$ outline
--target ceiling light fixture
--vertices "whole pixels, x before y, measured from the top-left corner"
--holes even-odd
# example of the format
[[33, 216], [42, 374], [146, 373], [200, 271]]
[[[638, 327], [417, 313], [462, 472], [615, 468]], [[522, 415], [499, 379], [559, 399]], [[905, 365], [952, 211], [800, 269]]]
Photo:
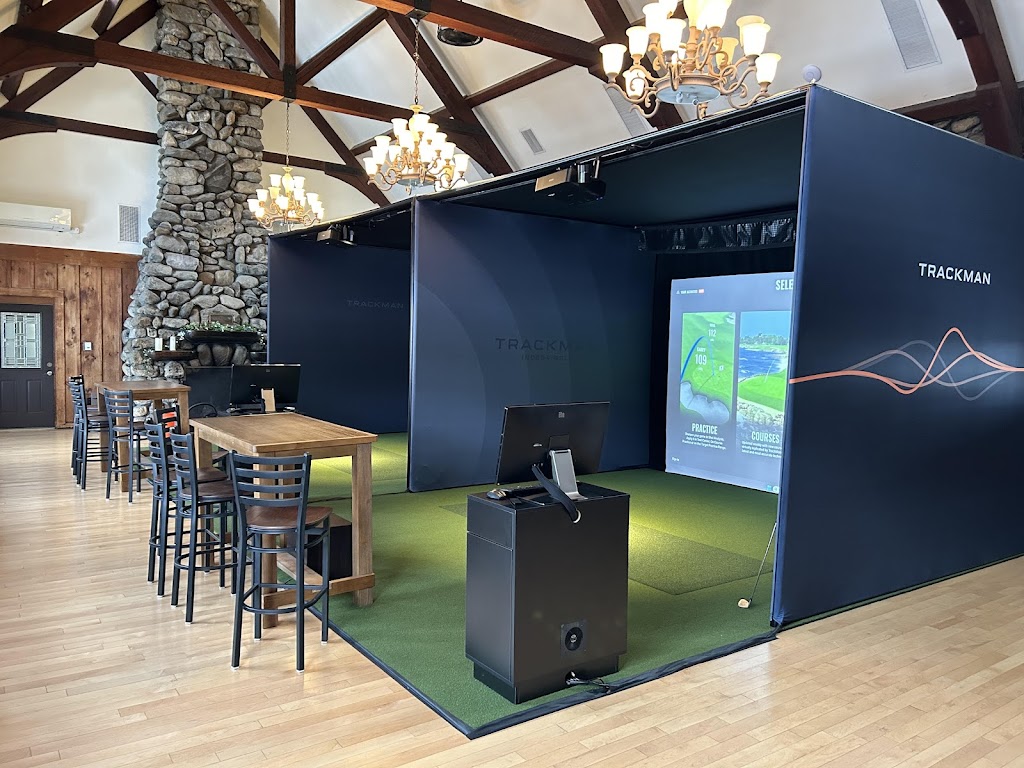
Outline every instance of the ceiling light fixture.
[[[709, 102], [724, 95], [732, 108], [744, 108], [770, 96], [768, 89], [775, 78], [780, 55], [764, 52], [769, 26], [761, 16], [743, 16], [736, 21], [740, 37], [722, 37], [722, 32], [732, 0], [684, 0], [684, 9], [688, 19], [674, 18], [678, 0], [659, 0], [644, 5], [645, 24], [630, 27], [626, 32], [629, 45], [611, 43], [601, 46], [604, 68], [608, 76], [608, 87], [616, 89], [648, 118], [654, 115], [660, 102], [696, 105], [699, 119], [706, 116]], [[624, 54], [628, 51], [633, 63], [622, 73]], [[650, 60], [650, 69], [641, 63], [646, 55]], [[625, 88], [616, 82], [621, 72]], [[749, 81], [752, 75], [758, 90]]]
[[297, 226], [310, 226], [320, 222], [324, 217], [324, 209], [317, 193], [307, 192], [305, 188], [305, 178], [301, 176], [292, 176], [290, 164], [290, 100], [286, 105], [286, 163], [283, 168], [284, 174], [270, 174], [270, 187], [257, 189], [255, 198], [250, 198], [247, 202], [250, 210], [261, 226], [272, 232], [286, 232]]
[[397, 118], [392, 120], [394, 136], [380, 135], [375, 138], [376, 145], [371, 148], [371, 156], [364, 159], [364, 166], [370, 182], [386, 191], [398, 185], [405, 186], [411, 194], [413, 187], [433, 186], [438, 191], [451, 189], [463, 180], [469, 164], [469, 156], [458, 152], [457, 148], [423, 110], [419, 102], [419, 65], [420, 25], [415, 19], [414, 64], [414, 103], [410, 108], [413, 114], [409, 119]]
[[450, 27], [439, 26], [437, 30], [437, 37], [439, 41], [450, 46], [461, 47], [467, 47], [476, 45], [482, 42], [483, 38], [477, 35]]

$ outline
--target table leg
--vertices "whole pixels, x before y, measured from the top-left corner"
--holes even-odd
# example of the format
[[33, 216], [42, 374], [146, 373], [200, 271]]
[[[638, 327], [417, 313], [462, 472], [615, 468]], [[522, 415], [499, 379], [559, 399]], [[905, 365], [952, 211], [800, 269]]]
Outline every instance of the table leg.
[[[99, 432], [100, 438], [99, 442], [102, 458], [100, 464], [101, 471], [105, 474], [108, 469], [108, 462], [107, 458], [109, 449], [109, 435], [108, 431], [105, 427]], [[106, 402], [102, 392], [98, 390], [96, 398], [99, 415], [105, 415], [107, 412]]]
[[[132, 446], [130, 441], [126, 442], [122, 441], [117, 443], [117, 454], [119, 467], [125, 468], [133, 459], [131, 452]], [[130, 478], [128, 472], [122, 472], [119, 477], [119, 485], [121, 492], [126, 493], [129, 489]], [[127, 428], [129, 424], [128, 420], [123, 418], [119, 418], [115, 421], [119, 427]]]
[[[357, 446], [356, 451], [352, 458], [352, 527], [352, 559], [354, 576], [365, 575], [373, 572], [372, 559], [372, 444], [366, 443]], [[362, 607], [371, 605], [374, 598], [373, 587], [355, 591], [355, 604]]]
[[[261, 570], [265, 581], [278, 580], [277, 557], [276, 553], [266, 553], [261, 556]], [[263, 615], [262, 621], [263, 628], [270, 628], [278, 625], [280, 618], [276, 615]], [[278, 535], [265, 535], [261, 537], [262, 545], [268, 547], [276, 547], [278, 543]], [[266, 608], [270, 596], [279, 590], [273, 588], [263, 588], [263, 603]], [[257, 479], [257, 484], [262, 484], [261, 480]], [[273, 496], [269, 492], [267, 496]]]
[[189, 396], [188, 392], [180, 392], [177, 397], [181, 421], [180, 430], [182, 434], [187, 434], [189, 430]]

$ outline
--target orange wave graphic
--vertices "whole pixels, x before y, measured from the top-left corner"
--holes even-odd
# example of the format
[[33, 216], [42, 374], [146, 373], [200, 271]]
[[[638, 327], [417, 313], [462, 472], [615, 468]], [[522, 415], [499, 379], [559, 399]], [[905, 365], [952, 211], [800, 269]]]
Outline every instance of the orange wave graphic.
[[[910, 395], [925, 387], [935, 384], [957, 387], [966, 383], [997, 374], [1024, 373], [1024, 367], [1015, 367], [1002, 362], [973, 348], [959, 328], [952, 327], [944, 335], [927, 366], [923, 366], [914, 358], [901, 349], [888, 350], [853, 367], [844, 370], [791, 378], [788, 383], [795, 384], [841, 377], [857, 377], [878, 380], [889, 386], [901, 395]], [[859, 367], [886, 359], [893, 356], [901, 356], [909, 359], [922, 368], [922, 377], [915, 383], [903, 381], [868, 370], [864, 370]], [[954, 381], [951, 371], [958, 363], [973, 357], [993, 369], [991, 372], [970, 377], [961, 381]], [[958, 337], [967, 350], [948, 364], [941, 359], [941, 351], [952, 335]], [[933, 372], [937, 363], [944, 366], [938, 373]], [[941, 380], [948, 375], [949, 381]]]

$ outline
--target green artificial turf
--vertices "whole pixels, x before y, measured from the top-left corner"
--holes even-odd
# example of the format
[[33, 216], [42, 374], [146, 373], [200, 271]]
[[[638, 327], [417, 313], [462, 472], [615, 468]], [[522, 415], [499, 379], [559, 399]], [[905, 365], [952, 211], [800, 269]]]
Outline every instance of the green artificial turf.
[[[752, 608], [738, 609], [737, 599], [748, 596], [774, 522], [777, 496], [650, 470], [631, 470], [590, 477], [590, 482], [631, 493], [631, 532], [627, 654], [621, 660], [621, 671], [605, 679], [615, 682], [769, 632], [770, 575], [763, 576]], [[330, 617], [345, 633], [451, 717], [474, 729], [576, 693], [566, 690], [516, 706], [475, 680], [464, 651], [466, 522], [464, 507], [467, 493], [484, 489], [477, 488], [375, 496], [373, 504], [376, 602], [368, 608], [355, 608], [349, 595], [331, 599]], [[350, 515], [351, 501], [339, 500], [332, 505], [342, 516]]]
[[[407, 433], [380, 434], [372, 449], [373, 496], [404, 492], [407, 488]], [[314, 460], [312, 464], [310, 487], [310, 499], [317, 502], [351, 497], [352, 489], [351, 457]]]

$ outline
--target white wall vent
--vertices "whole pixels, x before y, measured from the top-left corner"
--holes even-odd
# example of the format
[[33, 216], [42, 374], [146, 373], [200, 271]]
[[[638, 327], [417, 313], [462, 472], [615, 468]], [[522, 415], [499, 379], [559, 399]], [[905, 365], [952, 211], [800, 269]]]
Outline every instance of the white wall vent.
[[521, 134], [531, 151], [536, 155], [543, 154], [546, 150], [537, 137], [532, 129], [528, 128], [521, 131]]
[[73, 231], [71, 223], [71, 210], [66, 208], [55, 208], [14, 203], [0, 202], [0, 226], [60, 232], [69, 232]]
[[905, 68], [909, 70], [941, 63], [941, 59], [935, 44], [933, 36], [919, 0], [880, 0], [898, 48], [903, 59]]
[[140, 210], [138, 206], [119, 205], [119, 241], [129, 243], [137, 243], [141, 242], [140, 235]]
[[[631, 137], [636, 137], [650, 133], [655, 130], [624, 96], [616, 90], [606, 88], [605, 91], [608, 95], [619, 116]], [[671, 104], [660, 104], [660, 109], [675, 109]]]

